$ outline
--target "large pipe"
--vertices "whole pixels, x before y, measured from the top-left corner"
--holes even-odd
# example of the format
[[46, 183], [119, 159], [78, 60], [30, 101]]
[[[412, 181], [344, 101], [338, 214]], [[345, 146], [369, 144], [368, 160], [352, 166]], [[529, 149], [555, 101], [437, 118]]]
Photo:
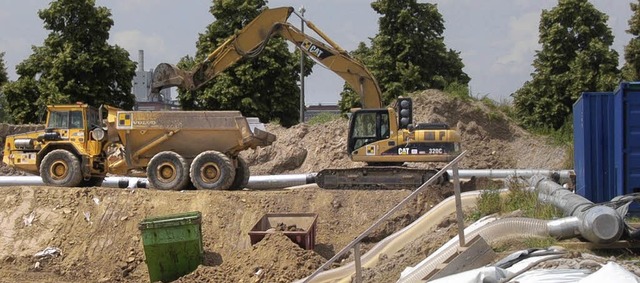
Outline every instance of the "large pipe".
[[307, 174], [300, 174], [278, 175], [268, 175], [250, 176], [248, 183], [246, 187], [250, 189], [266, 189], [281, 188], [304, 185], [309, 184], [315, 183], [315, 173], [311, 173]]
[[[288, 175], [275, 175], [251, 176], [246, 187], [250, 189], [267, 189], [282, 188], [302, 185], [315, 183], [315, 174], [292, 174]], [[146, 188], [147, 180], [146, 178], [129, 177], [106, 177], [102, 186], [106, 187], [127, 188]], [[29, 186], [27, 185], [39, 186], [44, 184], [40, 176], [0, 176], [0, 186]]]
[[586, 239], [594, 243], [603, 244], [611, 243], [619, 240], [624, 230], [624, 223], [622, 217], [611, 207], [595, 204], [583, 197], [565, 189], [558, 184], [541, 176], [535, 176], [530, 179], [530, 183], [538, 193], [538, 198], [544, 202], [549, 203], [563, 211], [565, 216], [576, 216], [582, 222], [579, 227], [581, 235]]
[[[146, 178], [126, 177], [106, 177], [102, 185], [104, 187], [127, 188], [146, 188]], [[0, 186], [40, 186], [44, 185], [44, 184], [40, 176], [0, 176]]]
[[[557, 175], [562, 180], [568, 180], [572, 171], [568, 170], [554, 171], [555, 170], [521, 169], [461, 169], [459, 172], [459, 177], [465, 179], [473, 176], [500, 179], [516, 176], [523, 177], [529, 177], [537, 175], [552, 176]], [[272, 189], [289, 187], [315, 183], [315, 178], [318, 173], [308, 173], [304, 174], [266, 175], [251, 176], [246, 187], [250, 189]], [[0, 186], [25, 185], [43, 185], [42, 181], [39, 176], [0, 176]], [[133, 178], [133, 182], [146, 186], [146, 178], [123, 177], [107, 177], [102, 185], [108, 187], [120, 187], [125, 181]], [[452, 176], [452, 171], [448, 169], [447, 173]], [[132, 186], [136, 188], [141, 186]], [[124, 187], [130, 187], [129, 185]]]

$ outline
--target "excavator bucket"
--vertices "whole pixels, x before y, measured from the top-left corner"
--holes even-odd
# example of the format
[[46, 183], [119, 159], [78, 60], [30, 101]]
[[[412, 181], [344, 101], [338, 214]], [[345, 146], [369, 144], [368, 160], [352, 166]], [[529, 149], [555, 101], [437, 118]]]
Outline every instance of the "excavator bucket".
[[173, 65], [166, 63], [160, 63], [155, 69], [153, 73], [152, 82], [151, 89], [152, 87], [152, 93], [157, 93], [161, 90], [165, 88], [172, 87], [176, 86], [188, 90], [193, 89], [193, 83], [190, 75], [188, 71], [183, 70]]

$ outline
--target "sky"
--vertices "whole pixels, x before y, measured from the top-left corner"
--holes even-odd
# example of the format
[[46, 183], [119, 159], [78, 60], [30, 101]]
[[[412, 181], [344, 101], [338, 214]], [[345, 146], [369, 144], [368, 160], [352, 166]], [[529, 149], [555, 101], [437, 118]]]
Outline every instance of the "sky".
[[[463, 70], [471, 77], [470, 88], [471, 94], [476, 97], [487, 96], [499, 102], [510, 99], [510, 94], [520, 88], [534, 70], [531, 66], [536, 50], [540, 49], [538, 42], [538, 25], [542, 9], [552, 9], [558, 1], [544, 0], [433, 0], [420, 2], [436, 3], [445, 21], [444, 41], [447, 47], [459, 52], [465, 66]], [[176, 64], [182, 56], [195, 54], [195, 43], [208, 24], [215, 20], [209, 11], [212, 1], [208, 0], [96, 0], [96, 5], [110, 8], [115, 25], [111, 29], [109, 42], [125, 48], [133, 61], [138, 61], [138, 50], [144, 50], [144, 69], [149, 70], [163, 62]], [[370, 7], [371, 1], [359, 0], [268, 0], [268, 7], [292, 6], [298, 11], [302, 6], [306, 11], [304, 16], [343, 48], [349, 50], [355, 49], [360, 41], [370, 45], [370, 38], [376, 35], [379, 15]], [[15, 66], [32, 54], [31, 46], [41, 46], [49, 31], [44, 29], [42, 20], [36, 15], [38, 10], [48, 7], [50, 1], [38, 0], [0, 0], [0, 52], [5, 52], [4, 61], [11, 80], [16, 80]], [[307, 105], [336, 104], [343, 85], [342, 79], [330, 71], [317, 64], [311, 75], [305, 78], [305, 101]], [[622, 65], [624, 54], [624, 47], [632, 36], [626, 33], [631, 13], [629, 6], [630, 0], [590, 0], [595, 7], [609, 16], [608, 24], [615, 36], [613, 47], [619, 54]], [[288, 20], [298, 27], [301, 20], [294, 15]]]

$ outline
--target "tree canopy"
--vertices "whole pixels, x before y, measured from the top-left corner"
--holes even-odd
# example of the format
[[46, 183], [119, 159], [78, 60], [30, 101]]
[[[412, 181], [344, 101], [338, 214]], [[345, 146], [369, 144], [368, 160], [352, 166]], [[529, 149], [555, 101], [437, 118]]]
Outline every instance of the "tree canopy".
[[110, 10], [104, 7], [95, 7], [95, 0], [57, 0], [51, 2], [48, 8], [37, 11], [38, 15], [44, 22], [44, 27], [51, 31], [45, 40], [43, 46], [32, 46], [33, 53], [26, 59], [17, 65], [16, 70], [19, 77], [17, 81], [8, 83], [4, 86], [5, 106], [15, 123], [36, 122], [37, 113], [49, 104], [74, 103], [80, 101], [94, 105], [107, 104], [128, 109], [134, 106], [134, 97], [131, 91], [133, 77], [135, 73], [135, 63], [129, 59], [129, 53], [121, 47], [108, 45], [109, 31], [113, 24]]
[[[2, 87], [8, 80], [9, 80], [5, 65], [4, 58], [5, 53], [4, 52], [0, 52], [0, 91]], [[1, 94], [1, 90], [0, 92]]]
[[[298, 85], [300, 69], [299, 64], [299, 52], [290, 52], [287, 43], [281, 38], [277, 37], [269, 40], [263, 51], [258, 56], [251, 58], [245, 58], [227, 69], [200, 89], [189, 93], [181, 91], [178, 97], [183, 109], [239, 110], [246, 116], [255, 116], [260, 118], [262, 122], [278, 121], [282, 125], [286, 127], [299, 123], [299, 109], [300, 89]], [[207, 26], [205, 32], [199, 35], [199, 39], [196, 44], [197, 48], [195, 59], [189, 56], [182, 58], [179, 67], [188, 69], [205, 58], [226, 39], [252, 20], [260, 13], [266, 2], [262, 0], [214, 0], [210, 11], [216, 20]], [[306, 59], [305, 76], [310, 74], [312, 61]]]
[[572, 112], [572, 105], [584, 91], [609, 91], [614, 88], [618, 80], [618, 53], [611, 48], [614, 38], [610, 29], [606, 24], [607, 16], [598, 10], [586, 0], [560, 0], [557, 6], [549, 10], [543, 10], [539, 27], [539, 43], [543, 46], [536, 52], [533, 64], [535, 70], [531, 80], [527, 81], [521, 88], [514, 93], [514, 104], [516, 112], [525, 126], [541, 128], [560, 129], [568, 120]]
[[[454, 82], [467, 85], [471, 78], [462, 70], [464, 66], [458, 52], [447, 48], [444, 42], [444, 21], [435, 4], [427, 3], [419, 3], [415, 0], [376, 0], [371, 5], [374, 11], [381, 15], [378, 21], [379, 31], [372, 40], [371, 50], [363, 53], [369, 58], [361, 58], [367, 65], [377, 80], [382, 90], [384, 103], [389, 103], [399, 96], [404, 95], [409, 92], [433, 88], [442, 89]], [[350, 92], [345, 92], [342, 99], [346, 101], [354, 101], [353, 97], [343, 97]]]
[[624, 53], [625, 63], [622, 69], [622, 78], [628, 81], [636, 81], [640, 80], [640, 1], [637, 3], [630, 3], [630, 8], [633, 13], [631, 18], [628, 22], [630, 28], [626, 31], [633, 36], [625, 47]]

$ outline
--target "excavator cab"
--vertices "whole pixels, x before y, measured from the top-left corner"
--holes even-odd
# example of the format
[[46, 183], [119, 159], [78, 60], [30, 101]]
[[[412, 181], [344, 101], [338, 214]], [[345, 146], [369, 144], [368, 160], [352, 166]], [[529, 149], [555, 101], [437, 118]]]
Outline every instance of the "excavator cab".
[[364, 146], [381, 140], [388, 139], [390, 135], [389, 113], [387, 109], [362, 109], [353, 113], [350, 120], [350, 131], [348, 137], [348, 152], [350, 153]]

